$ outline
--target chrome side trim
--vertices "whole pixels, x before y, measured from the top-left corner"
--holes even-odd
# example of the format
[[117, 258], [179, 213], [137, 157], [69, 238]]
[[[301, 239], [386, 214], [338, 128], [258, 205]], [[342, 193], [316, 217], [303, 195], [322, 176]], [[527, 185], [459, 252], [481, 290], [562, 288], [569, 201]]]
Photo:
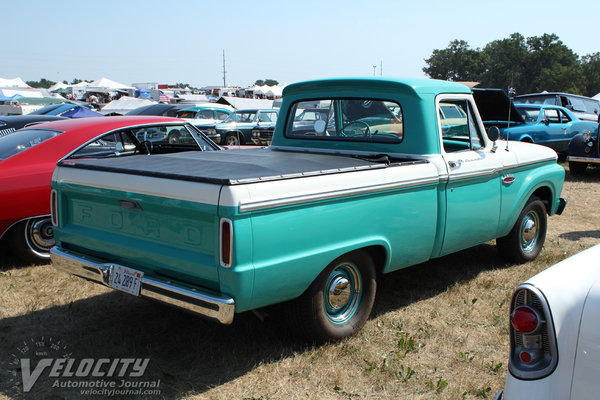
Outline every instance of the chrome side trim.
[[356, 188], [320, 192], [274, 199], [242, 202], [238, 206], [239, 212], [247, 212], [283, 206], [293, 205], [316, 201], [333, 199], [343, 197], [364, 194], [375, 193], [384, 191], [438, 183], [440, 179], [437, 177], [410, 180], [402, 182], [396, 182], [384, 184], [373, 185]]
[[[548, 158], [522, 163], [512, 165], [508, 165], [501, 168], [495, 168], [470, 172], [451, 174], [449, 176], [449, 180], [452, 181], [467, 179], [486, 176], [492, 175], [496, 173], [502, 173], [505, 171], [532, 165], [536, 164], [540, 164], [557, 160], [557, 157], [548, 157]], [[600, 159], [598, 162], [600, 163]]]
[[592, 164], [600, 164], [600, 158], [594, 158], [580, 157], [568, 156], [567, 159], [567, 161], [574, 162], [580, 162]]
[[489, 169], [460, 173], [450, 174], [449, 176], [449, 180], [452, 181], [467, 179], [486, 176], [490, 176], [496, 173], [503, 171], [503, 168], [495, 168]]
[[[153, 277], [143, 276], [140, 296], [151, 298], [170, 305], [193, 312], [202, 316], [214, 319], [223, 324], [228, 324], [232, 323], [235, 311], [235, 299], [208, 290], [180, 284], [180, 283]], [[99, 262], [78, 254], [54, 246], [50, 251], [50, 257], [54, 268], [60, 271], [108, 286], [112, 264]]]

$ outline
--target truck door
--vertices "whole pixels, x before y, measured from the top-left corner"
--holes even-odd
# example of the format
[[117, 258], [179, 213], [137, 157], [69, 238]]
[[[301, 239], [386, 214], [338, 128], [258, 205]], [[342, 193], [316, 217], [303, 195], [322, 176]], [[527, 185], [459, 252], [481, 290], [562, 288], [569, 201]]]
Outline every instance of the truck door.
[[492, 152], [490, 148], [486, 150], [483, 138], [482, 126], [475, 117], [476, 110], [469, 96], [463, 98], [455, 97], [447, 99], [438, 99], [438, 114], [442, 143], [442, 152], [446, 165], [448, 176], [446, 186], [446, 213], [444, 237], [441, 254], [448, 254], [495, 238], [497, 233], [501, 206], [501, 189], [500, 174], [502, 170], [501, 156], [496, 152]]

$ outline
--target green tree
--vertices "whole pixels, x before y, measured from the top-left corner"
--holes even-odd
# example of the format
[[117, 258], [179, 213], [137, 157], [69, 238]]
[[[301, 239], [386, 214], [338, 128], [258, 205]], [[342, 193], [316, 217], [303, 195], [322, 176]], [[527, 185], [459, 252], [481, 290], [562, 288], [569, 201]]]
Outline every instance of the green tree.
[[580, 92], [577, 86], [578, 77], [580, 72], [579, 67], [578, 56], [561, 41], [556, 34], [545, 34], [539, 37], [531, 37], [527, 38], [528, 56], [526, 73], [528, 86], [525, 88], [527, 92], [556, 91], [561, 91], [575, 93]]
[[270, 79], [260, 80], [256, 80], [254, 85], [259, 86], [265, 86], [263, 85], [272, 86], [276, 86], [280, 83], [276, 80]]
[[482, 58], [486, 68], [480, 79], [480, 87], [499, 88], [507, 89], [509, 87], [516, 88], [520, 93], [523, 88], [527, 86], [525, 71], [527, 67], [528, 51], [524, 37], [518, 33], [513, 33], [509, 38], [493, 41], [487, 44], [482, 51]]
[[581, 73], [579, 86], [583, 95], [588, 96], [594, 96], [600, 92], [600, 53], [598, 52], [593, 54], [583, 56], [580, 61], [580, 69]]
[[56, 82], [43, 78], [38, 81], [26, 81], [27, 85], [28, 85], [34, 88], [44, 88], [46, 89], [50, 87], [56, 83]]
[[435, 49], [431, 57], [425, 60], [427, 66], [422, 69], [430, 78], [456, 81], [479, 81], [484, 70], [483, 58], [479, 49], [471, 49], [468, 43], [462, 40], [453, 40], [446, 49]]

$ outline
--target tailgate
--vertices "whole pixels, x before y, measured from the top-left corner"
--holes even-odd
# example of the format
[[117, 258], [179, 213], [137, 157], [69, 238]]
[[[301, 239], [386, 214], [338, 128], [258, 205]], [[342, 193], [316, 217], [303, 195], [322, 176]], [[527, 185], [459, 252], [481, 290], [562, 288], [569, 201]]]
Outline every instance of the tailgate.
[[58, 192], [58, 226], [54, 228], [57, 246], [108, 261], [143, 270], [145, 274], [162, 276], [198, 285], [215, 290], [219, 289], [218, 267], [219, 263], [217, 247], [219, 226], [217, 213], [220, 185], [204, 183], [75, 168], [62, 166], [55, 170], [52, 185]]

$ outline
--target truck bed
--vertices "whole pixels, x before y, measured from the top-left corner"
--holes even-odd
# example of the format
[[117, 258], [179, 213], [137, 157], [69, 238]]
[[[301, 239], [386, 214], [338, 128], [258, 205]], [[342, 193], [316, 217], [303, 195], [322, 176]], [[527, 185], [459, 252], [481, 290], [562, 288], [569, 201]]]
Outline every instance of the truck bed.
[[298, 152], [276, 151], [268, 149], [239, 149], [213, 152], [189, 152], [159, 155], [142, 155], [118, 158], [75, 160], [64, 160], [59, 162], [59, 166], [155, 177], [229, 185], [245, 184], [263, 181], [269, 181], [381, 168], [385, 168], [391, 165], [422, 163], [427, 161], [406, 159], [387, 159], [387, 157], [359, 158], [346, 155], [335, 155]]

